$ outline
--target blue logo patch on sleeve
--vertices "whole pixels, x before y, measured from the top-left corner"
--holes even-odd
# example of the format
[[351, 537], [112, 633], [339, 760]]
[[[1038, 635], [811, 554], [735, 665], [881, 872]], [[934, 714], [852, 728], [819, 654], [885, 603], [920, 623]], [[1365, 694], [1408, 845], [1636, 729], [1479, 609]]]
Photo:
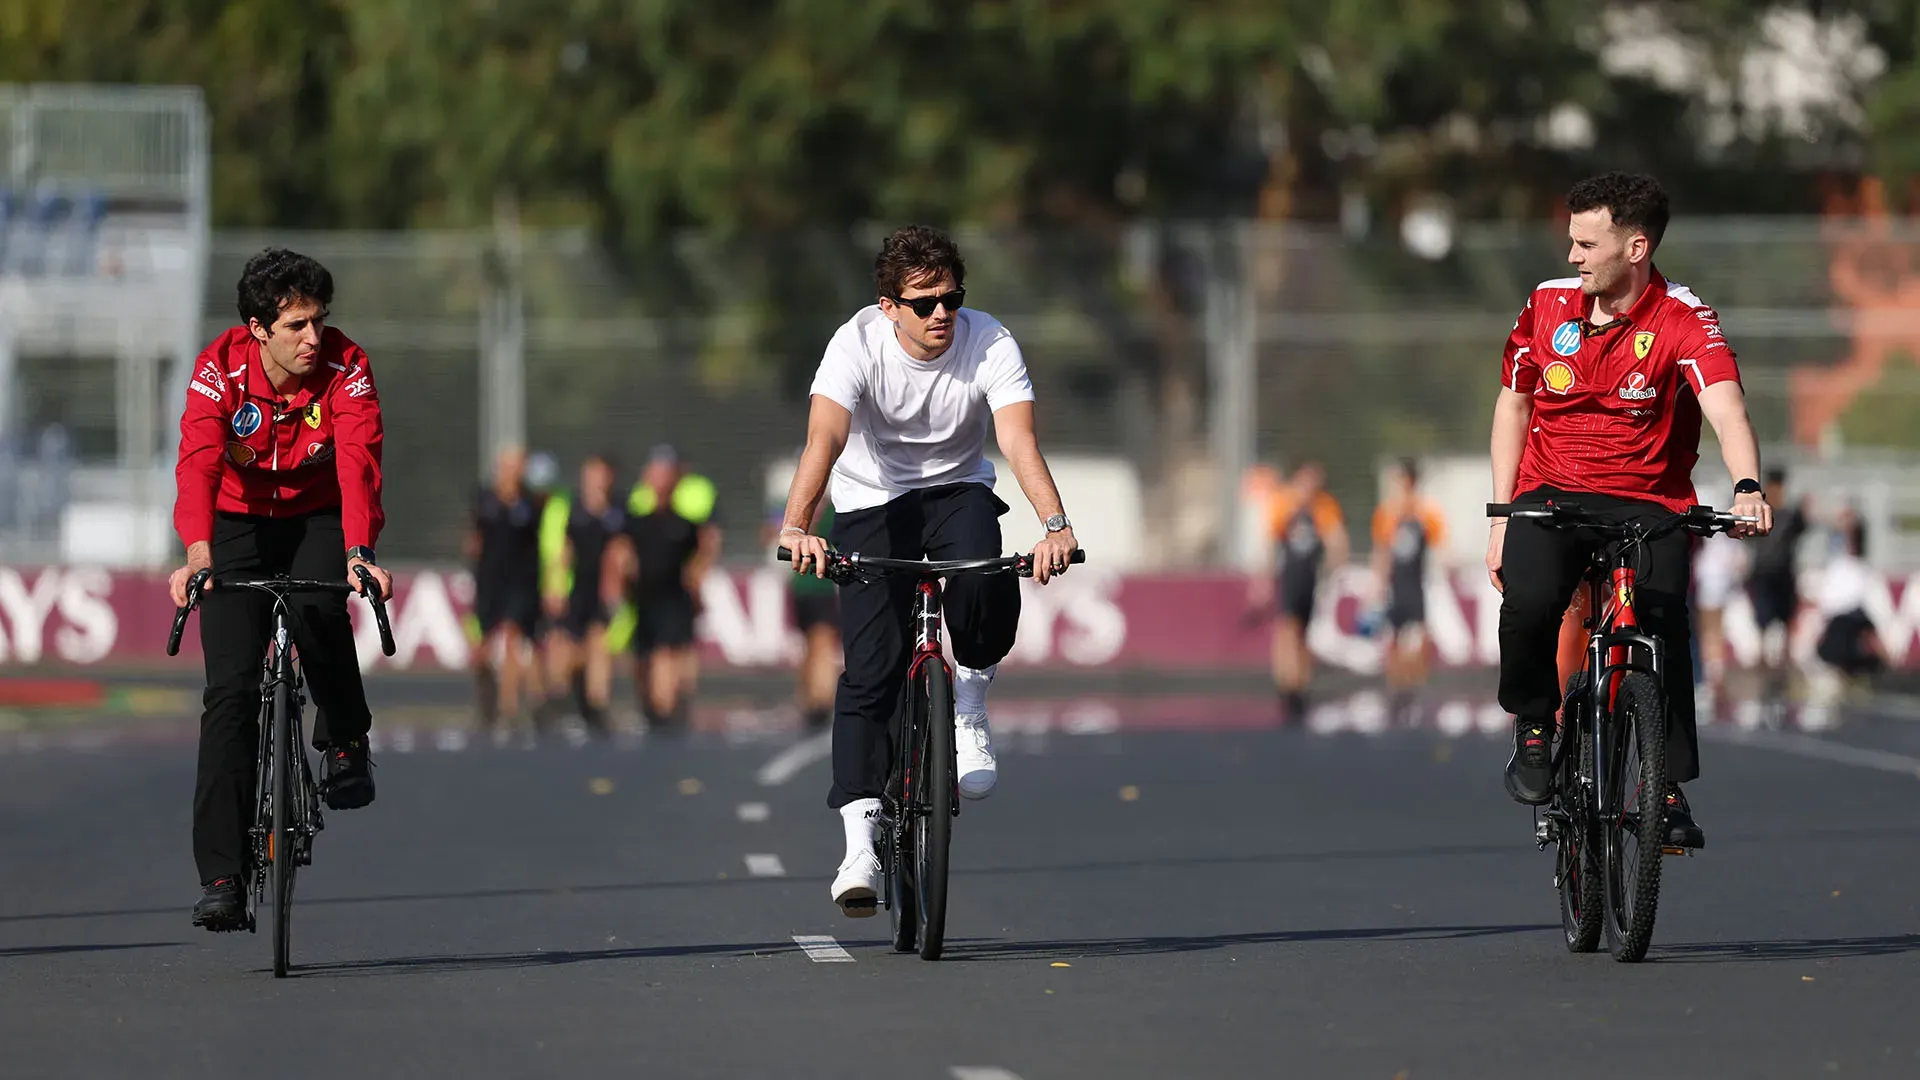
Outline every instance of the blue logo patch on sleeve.
[[1555, 330], [1551, 340], [1552, 349], [1561, 356], [1571, 357], [1579, 352], [1582, 340], [1582, 333], [1579, 323], [1573, 319], [1563, 323]]
[[233, 415], [231, 423], [233, 432], [242, 439], [247, 438], [258, 429], [262, 421], [262, 413], [255, 403], [247, 402]]

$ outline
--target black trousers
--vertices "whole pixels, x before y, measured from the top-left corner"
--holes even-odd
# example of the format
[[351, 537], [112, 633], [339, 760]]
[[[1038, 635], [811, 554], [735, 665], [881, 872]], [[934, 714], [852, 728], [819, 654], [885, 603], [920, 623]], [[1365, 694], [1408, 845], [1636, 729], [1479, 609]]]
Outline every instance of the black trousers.
[[[217, 588], [219, 577], [253, 578], [284, 574], [297, 578], [346, 582], [346, 563], [340, 514], [334, 512], [284, 519], [218, 514], [211, 546], [216, 586], [203, 596], [199, 618], [206, 673], [193, 818], [193, 852], [202, 881], [239, 874], [246, 851], [246, 831], [253, 819], [261, 703], [259, 687], [272, 626], [272, 598], [258, 590]], [[317, 706], [311, 734], [315, 748], [366, 736], [371, 723], [344, 595], [303, 593], [289, 600], [289, 627], [310, 696]]]
[[[1507, 526], [1502, 576], [1506, 585], [1500, 611], [1499, 638], [1501, 649], [1499, 704], [1509, 713], [1532, 720], [1551, 721], [1563, 697], [1557, 670], [1559, 626], [1591, 555], [1604, 541], [1588, 531], [1556, 531], [1531, 520], [1515, 519]], [[1691, 571], [1691, 534], [1680, 530], [1645, 546], [1637, 566], [1635, 608], [1642, 630], [1662, 641], [1668, 723], [1668, 773], [1673, 782], [1687, 782], [1699, 776], [1698, 743], [1692, 680], [1691, 626], [1688, 603]], [[1665, 519], [1672, 512], [1656, 504], [1542, 487], [1515, 499], [1517, 503], [1542, 503], [1549, 497], [1576, 500], [1583, 508], [1621, 521]]]
[[[835, 700], [830, 808], [882, 794], [893, 754], [893, 738], [913, 643], [911, 619], [915, 597], [915, 581], [901, 575], [850, 584], [840, 588], [840, 619], [846, 662]], [[890, 558], [968, 559], [998, 557], [1002, 552], [999, 518], [1009, 508], [985, 485], [966, 483], [913, 491], [879, 507], [836, 515], [830, 538], [836, 550]], [[1017, 579], [1011, 574], [961, 574], [947, 579], [942, 598], [949, 656], [960, 665], [979, 669], [999, 662], [1012, 650], [1021, 606]]]

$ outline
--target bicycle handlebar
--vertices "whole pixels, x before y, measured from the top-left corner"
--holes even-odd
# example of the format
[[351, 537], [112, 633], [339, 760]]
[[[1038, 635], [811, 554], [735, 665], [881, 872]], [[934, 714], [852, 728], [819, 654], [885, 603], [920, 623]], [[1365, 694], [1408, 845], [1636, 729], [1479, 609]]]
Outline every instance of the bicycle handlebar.
[[[1021, 577], [1033, 576], [1032, 554], [969, 560], [909, 560], [830, 551], [827, 556], [829, 578], [837, 574], [869, 570], [887, 573], [908, 573], [925, 576], [967, 572], [1012, 572]], [[1086, 551], [1077, 549], [1069, 557], [1070, 564], [1083, 564], [1086, 560]], [[792, 562], [792, 550], [782, 546], [776, 553], [777, 561]]]
[[[1599, 520], [1576, 503], [1549, 503], [1542, 504], [1489, 503], [1485, 507], [1489, 518], [1514, 518], [1539, 521], [1546, 526], [1556, 528], [1591, 528], [1615, 537], [1632, 537], [1640, 527], [1629, 523]], [[1759, 518], [1718, 511], [1708, 506], [1693, 506], [1686, 511], [1676, 513], [1653, 526], [1644, 528], [1644, 539], [1657, 539], [1679, 529], [1702, 535], [1724, 532], [1739, 524], [1757, 523]]]
[[197, 570], [188, 583], [188, 602], [185, 607], [177, 608], [167, 646], [168, 656], [177, 655], [188, 615], [198, 606], [204, 592], [210, 588], [254, 588], [280, 598], [298, 592], [315, 592], [365, 595], [373, 609], [384, 655], [393, 656], [396, 648], [384, 602], [380, 599], [378, 587], [370, 572], [363, 566], [356, 566], [361, 583], [359, 587], [344, 582], [286, 578], [231, 580], [213, 580], [210, 569]]

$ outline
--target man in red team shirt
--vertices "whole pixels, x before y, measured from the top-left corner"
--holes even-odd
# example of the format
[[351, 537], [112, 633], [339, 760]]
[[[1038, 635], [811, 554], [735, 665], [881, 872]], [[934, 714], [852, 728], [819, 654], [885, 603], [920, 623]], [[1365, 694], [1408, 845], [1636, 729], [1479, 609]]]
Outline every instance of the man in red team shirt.
[[[1734, 485], [1732, 513], [1759, 518], [1732, 535], [1763, 535], [1771, 529], [1771, 513], [1759, 485], [1760, 462], [1733, 352], [1722, 335], [1716, 313], [1684, 286], [1666, 281], [1651, 261], [1670, 217], [1667, 196], [1651, 177], [1611, 173], [1579, 182], [1568, 194], [1570, 254], [1579, 276], [1544, 282], [1534, 290], [1507, 342], [1491, 437], [1494, 501], [1527, 503], [1572, 496], [1587, 510], [1617, 514], [1620, 520], [1656, 520], [1692, 505], [1702, 415], [1713, 425]], [[1507, 767], [1507, 788], [1516, 801], [1540, 806], [1551, 794], [1551, 742], [1561, 695], [1555, 663], [1557, 629], [1596, 541], [1583, 533], [1554, 531], [1535, 521], [1493, 522], [1486, 561], [1494, 585], [1501, 590], [1499, 704], [1515, 716], [1515, 752]], [[1682, 530], [1646, 546], [1635, 608], [1645, 628], [1664, 643], [1668, 671], [1690, 671], [1690, 536]], [[1688, 678], [1667, 682], [1670, 843], [1701, 848], [1705, 839], [1677, 785], [1699, 775], [1693, 692]]]
[[[193, 846], [204, 894], [193, 910], [194, 923], [215, 931], [244, 929], [245, 907], [239, 881], [253, 809], [259, 669], [271, 630], [271, 598], [254, 590], [217, 588], [221, 576], [344, 580], [360, 588], [352, 567], [367, 566], [384, 598], [392, 592], [389, 574], [374, 565], [373, 546], [384, 522], [381, 500], [382, 420], [367, 354], [340, 332], [324, 326], [334, 287], [329, 271], [310, 258], [275, 248], [250, 259], [237, 288], [242, 325], [223, 333], [198, 358], [181, 422], [174, 525], [186, 549], [186, 565], [172, 573], [170, 590], [175, 606], [184, 606], [189, 578], [202, 567], [214, 570], [214, 587], [202, 599], [200, 628], [207, 676], [193, 813]], [[324, 757], [323, 795], [332, 809], [362, 808], [375, 798], [365, 737], [371, 726], [345, 596], [308, 594], [291, 598], [291, 628], [317, 708], [312, 741]]]

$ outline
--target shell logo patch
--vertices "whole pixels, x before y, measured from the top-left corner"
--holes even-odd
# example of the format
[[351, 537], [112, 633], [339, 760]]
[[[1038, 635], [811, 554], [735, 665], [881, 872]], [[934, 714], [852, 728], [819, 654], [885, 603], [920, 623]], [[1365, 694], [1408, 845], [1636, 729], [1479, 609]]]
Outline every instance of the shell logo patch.
[[229, 459], [236, 465], [244, 466], [252, 464], [256, 458], [256, 453], [254, 449], [243, 442], [229, 441], [226, 447]]
[[1575, 384], [1575, 376], [1572, 368], [1563, 361], [1554, 361], [1545, 368], [1542, 375], [1543, 382], [1548, 389], [1559, 394], [1567, 394]]

